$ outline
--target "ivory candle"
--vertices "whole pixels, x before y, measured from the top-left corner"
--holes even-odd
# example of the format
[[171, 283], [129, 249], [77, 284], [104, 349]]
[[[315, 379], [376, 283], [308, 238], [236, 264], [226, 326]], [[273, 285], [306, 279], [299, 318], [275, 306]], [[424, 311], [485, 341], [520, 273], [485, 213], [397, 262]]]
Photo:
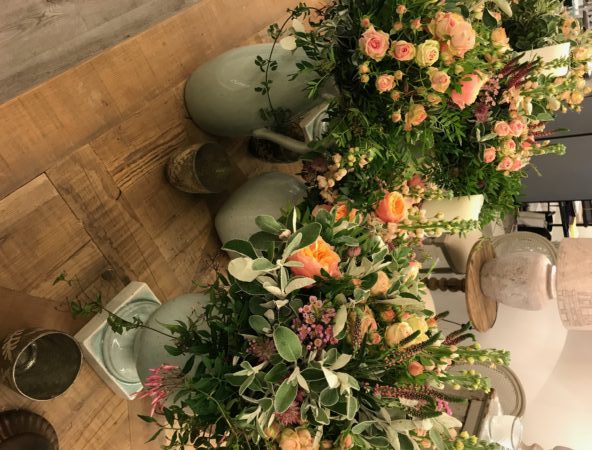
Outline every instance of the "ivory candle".
[[449, 199], [425, 200], [421, 208], [426, 210], [426, 218], [433, 218], [438, 213], [442, 213], [444, 216], [444, 220], [451, 220], [457, 217], [462, 220], [478, 220], [480, 212], [484, 202], [484, 195], [471, 195], [473, 196], [456, 197]]

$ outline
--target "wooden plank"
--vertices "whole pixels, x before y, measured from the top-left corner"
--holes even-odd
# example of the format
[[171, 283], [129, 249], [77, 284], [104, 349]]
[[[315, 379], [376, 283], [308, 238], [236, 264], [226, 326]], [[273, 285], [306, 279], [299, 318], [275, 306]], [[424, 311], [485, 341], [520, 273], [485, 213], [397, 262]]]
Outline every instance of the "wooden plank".
[[30, 292], [36, 287], [51, 280], [56, 271], [73, 255], [88, 243], [90, 238], [76, 218], [45, 175], [41, 175], [0, 202], [0, 286]]
[[2, 287], [0, 287], [0, 317], [2, 317], [2, 321], [0, 321], [0, 338], [6, 336], [14, 331], [24, 328], [43, 328], [59, 330], [72, 334], [76, 333], [87, 322], [83, 319], [73, 319], [71, 315], [64, 307], [64, 303], [59, 301], [54, 301], [50, 299], [37, 297]]
[[125, 400], [117, 396], [104, 384], [87, 364], [83, 363], [81, 373], [75, 382], [65, 394], [53, 400], [44, 402], [37, 402], [25, 399], [4, 385], [0, 385], [0, 403], [3, 409], [22, 408], [38, 413], [47, 419], [57, 431], [61, 450], [138, 450], [130, 446], [130, 433], [127, 404]]
[[[90, 60], [19, 96], [18, 101], [10, 101], [0, 106], [0, 199], [26, 183], [78, 147], [120, 121], [122, 114], [129, 115], [143, 106], [158, 92], [163, 92], [182, 83], [195, 67], [217, 54], [236, 46], [284, 13], [286, 7], [293, 6], [293, 0], [202, 0], [197, 4], [104, 53], [109, 55]], [[132, 80], [121, 83], [118, 74], [134, 74], [137, 64], [148, 64], [155, 77], [146, 72]], [[136, 54], [139, 47], [145, 57], [126, 58], [131, 53]], [[104, 68], [111, 63], [121, 64], [115, 69]], [[221, 38], [221, 30], [233, 30]]]
[[0, 102], [6, 101], [24, 90], [42, 82], [70, 67], [146, 29], [200, 0], [63, 0], [59, 2], [50, 2], [43, 0], [6, 0], [0, 13]]
[[179, 294], [179, 283], [175, 276], [128, 203], [91, 147], [85, 146], [68, 158], [49, 170], [48, 175], [73, 212], [81, 221], [97, 246], [125, 284], [130, 280], [141, 280], [147, 282], [163, 301]]
[[131, 445], [131, 450], [160, 450], [162, 445], [165, 443], [164, 435], [149, 443], [145, 442], [159, 429], [153, 424], [149, 424], [138, 418], [138, 415], [150, 415], [150, 398], [138, 399], [128, 402], [129, 422]]

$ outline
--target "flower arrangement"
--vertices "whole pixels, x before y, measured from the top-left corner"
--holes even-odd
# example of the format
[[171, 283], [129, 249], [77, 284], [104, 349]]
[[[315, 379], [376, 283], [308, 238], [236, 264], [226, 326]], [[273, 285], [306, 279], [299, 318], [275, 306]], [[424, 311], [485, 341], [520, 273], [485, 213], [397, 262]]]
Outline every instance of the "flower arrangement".
[[[312, 188], [311, 205], [323, 201], [333, 204], [346, 200], [369, 211], [384, 193], [395, 189], [416, 174], [448, 195], [482, 194], [486, 197], [481, 219], [487, 222], [515, 208], [521, 187], [522, 169], [533, 155], [563, 152], [563, 147], [534, 140], [543, 135], [545, 122], [553, 119], [554, 111], [571, 107], [577, 110], [586, 90], [580, 67], [591, 58], [589, 48], [581, 44], [571, 58], [573, 69], [568, 77], [559, 79], [543, 75], [543, 70], [561, 61], [545, 64], [539, 61], [519, 62], [501, 21], [512, 14], [512, 8], [502, 0], [494, 2], [459, 2], [454, 4], [428, 1], [398, 2], [378, 0], [363, 2], [336, 0], [320, 10], [300, 5], [292, 11], [292, 17], [307, 20], [309, 32], [300, 23], [291, 30], [275, 29], [277, 40], [288, 31], [291, 45], [304, 49], [309, 59], [300, 64], [301, 72], [314, 72], [319, 77], [309, 83], [309, 93], [314, 96], [325, 82], [333, 79], [340, 93], [329, 105], [328, 132], [312, 145], [317, 155], [306, 164], [305, 173]], [[562, 26], [575, 40], [578, 28], [565, 16]]]
[[[475, 371], [449, 371], [455, 364], [483, 361], [493, 364], [508, 364], [508, 352], [483, 349], [475, 341], [468, 324], [445, 337], [437, 328], [445, 314], [435, 315], [422, 300], [425, 288], [419, 277], [419, 266], [410, 247], [395, 245], [396, 239], [385, 238], [371, 220], [346, 205], [330, 208], [320, 207], [313, 213], [296, 209], [278, 221], [267, 215], [256, 218], [261, 230], [246, 241], [229, 241], [224, 248], [237, 254], [228, 267], [228, 275], [220, 273], [208, 290], [211, 302], [197, 319], [181, 320], [168, 327], [174, 339], [168, 349], [171, 354], [191, 356], [184, 368], [165, 365], [153, 369], [140, 396], [152, 398], [152, 414], [141, 418], [159, 425], [158, 433], [168, 429], [169, 448], [190, 445], [212, 448], [301, 450], [310, 449], [471, 449], [498, 448], [465, 433], [457, 434], [458, 420], [452, 417], [449, 403], [461, 400], [452, 394], [459, 388], [489, 390], [489, 383]], [[397, 211], [386, 207], [376, 214], [391, 214]], [[87, 308], [75, 302], [78, 310]]]

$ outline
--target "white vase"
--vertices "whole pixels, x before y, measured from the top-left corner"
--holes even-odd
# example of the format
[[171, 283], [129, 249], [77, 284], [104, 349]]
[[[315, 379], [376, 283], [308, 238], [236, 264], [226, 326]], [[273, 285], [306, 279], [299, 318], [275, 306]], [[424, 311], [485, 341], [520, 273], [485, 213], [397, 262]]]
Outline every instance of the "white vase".
[[[175, 365], [182, 368], [191, 356], [190, 354], [185, 354], [173, 356], [165, 349], [165, 345], [174, 345], [173, 340], [161, 334], [146, 328], [140, 328], [135, 338], [134, 344], [135, 362], [137, 373], [141, 383], [144, 384], [146, 379], [150, 374], [150, 369], [159, 367], [163, 365]], [[178, 320], [184, 321], [190, 316], [195, 319], [201, 315], [206, 304], [211, 301], [208, 295], [197, 293], [192, 293], [179, 296], [155, 310], [149, 318], [145, 321], [145, 325], [154, 329], [170, 334], [163, 324], [174, 324]], [[200, 329], [207, 329], [205, 322]]]
[[451, 220], [455, 218], [458, 218], [462, 220], [478, 220], [484, 201], [484, 195], [470, 195], [472, 196], [455, 197], [451, 199], [443, 199], [427, 200], [422, 204], [421, 209], [424, 209], [428, 218], [434, 217], [436, 214], [440, 213], [444, 215], [444, 220]]
[[539, 310], [546, 306], [555, 296], [555, 268], [544, 254], [530, 252], [519, 252], [499, 257], [485, 263], [482, 268], [480, 274], [481, 289], [486, 296], [499, 302], [515, 308], [530, 310]]
[[[264, 74], [254, 63], [258, 56], [264, 59], [268, 59], [272, 44], [259, 44], [234, 49], [224, 53], [196, 69], [188, 80], [185, 89], [185, 104], [192, 119], [202, 130], [215, 135], [232, 137], [252, 135], [275, 142], [284, 147], [299, 153], [310, 151], [305, 143], [282, 135], [266, 128], [270, 123], [261, 117], [260, 110], [269, 108], [267, 96], [255, 91], [264, 79]], [[305, 91], [308, 82], [315, 78], [310, 74], [301, 74], [291, 82], [289, 76], [298, 72], [296, 64], [307, 58], [302, 50], [288, 51], [276, 45], [272, 58], [279, 64], [276, 71], [270, 71], [271, 88], [270, 93], [274, 108], [286, 108], [298, 119], [322, 100], [310, 100]]]
[[301, 202], [306, 193], [305, 185], [295, 177], [284, 173], [270, 172], [249, 179], [246, 183], [236, 190], [220, 209], [215, 218], [215, 227], [221, 242], [225, 243], [234, 239], [248, 240], [250, 236], [261, 230], [257, 226], [255, 222], [256, 217], [262, 215], [269, 215], [278, 218], [286, 211]]
[[[565, 58], [570, 56], [570, 48], [571, 44], [568, 42], [539, 48], [523, 52], [519, 62], [528, 62], [540, 57], [544, 63], [549, 63], [558, 58]], [[541, 72], [545, 75], [550, 75], [556, 77], [563, 76], [567, 74], [569, 67], [569, 65], [563, 66], [551, 69], [546, 69]]]

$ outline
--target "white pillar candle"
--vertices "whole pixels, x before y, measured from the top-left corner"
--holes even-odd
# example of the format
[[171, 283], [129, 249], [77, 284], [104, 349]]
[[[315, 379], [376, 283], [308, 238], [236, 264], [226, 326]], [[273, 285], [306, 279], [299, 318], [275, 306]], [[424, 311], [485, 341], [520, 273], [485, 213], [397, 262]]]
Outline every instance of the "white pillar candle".
[[431, 218], [440, 212], [444, 215], [443, 220], [451, 220], [455, 218], [458, 218], [462, 220], [478, 220], [480, 212], [484, 202], [484, 195], [471, 195], [473, 196], [456, 197], [449, 199], [425, 200], [421, 208], [426, 210], [426, 217]]

